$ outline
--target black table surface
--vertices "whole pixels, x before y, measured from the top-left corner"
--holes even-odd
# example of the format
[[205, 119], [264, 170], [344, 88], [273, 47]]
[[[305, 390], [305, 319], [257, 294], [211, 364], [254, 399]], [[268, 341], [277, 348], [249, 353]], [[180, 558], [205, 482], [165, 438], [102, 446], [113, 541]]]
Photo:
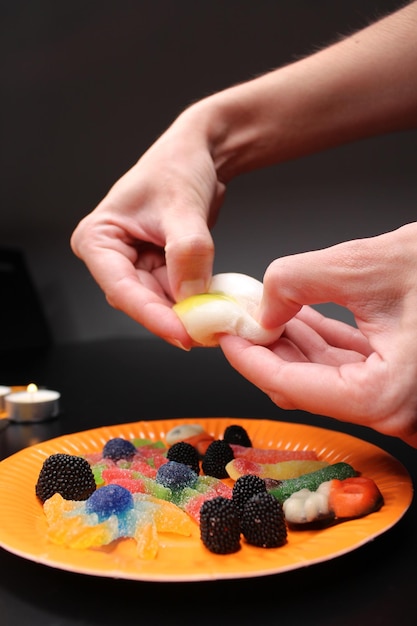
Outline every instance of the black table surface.
[[[262, 577], [187, 583], [160, 583], [112, 579], [72, 573], [38, 564], [0, 549], [0, 625], [5, 626], [63, 626], [141, 624], [197, 625], [228, 624], [351, 626], [416, 625], [417, 554], [416, 507], [415, 502], [392, 529], [348, 554], [324, 562], [281, 574]], [[249, 417], [309, 424], [348, 433], [378, 445], [401, 461], [415, 482], [417, 478], [417, 451], [400, 441], [363, 428], [298, 411], [283, 411], [232, 369], [218, 349], [200, 349], [185, 353], [155, 338], [120, 339], [55, 346], [43, 354], [29, 353], [6, 355], [0, 359], [0, 385], [25, 385], [31, 382], [61, 391], [61, 413], [58, 418], [41, 424], [13, 424], [3, 420], [0, 426], [0, 460], [27, 446], [60, 435], [111, 424], [181, 417]]]

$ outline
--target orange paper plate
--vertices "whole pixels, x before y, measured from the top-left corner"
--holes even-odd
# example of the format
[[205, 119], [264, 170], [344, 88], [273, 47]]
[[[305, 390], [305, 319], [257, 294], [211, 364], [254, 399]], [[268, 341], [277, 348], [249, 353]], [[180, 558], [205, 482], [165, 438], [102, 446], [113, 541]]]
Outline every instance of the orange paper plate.
[[[228, 418], [215, 418], [162, 420], [124, 424], [90, 430], [67, 436], [62, 436], [20, 451], [0, 463], [0, 545], [7, 550], [24, 558], [56, 568], [91, 575], [147, 581], [178, 582], [250, 577], [281, 573], [334, 558], [357, 548], [386, 531], [398, 522], [410, 506], [413, 494], [412, 482], [405, 468], [393, 457], [378, 447], [345, 434], [310, 426], [265, 420]], [[164, 440], [166, 433], [174, 427], [187, 422], [200, 424], [216, 438], [221, 438], [226, 427], [231, 424], [240, 424], [248, 431], [254, 446], [266, 448], [314, 449], [322, 459], [332, 463], [344, 461], [353, 465], [355, 469], [375, 480], [384, 496], [384, 506], [378, 511], [366, 517], [349, 521], [321, 530], [289, 531], [287, 545], [273, 549], [261, 549], [242, 543], [241, 551], [230, 555], [216, 555], [209, 552], [200, 541], [198, 525], [190, 538], [172, 534], [160, 534], [160, 551], [154, 560], [141, 560], [136, 555], [136, 545], [133, 539], [120, 540], [102, 549], [74, 550], [49, 543], [46, 538], [46, 523], [41, 505], [35, 495], [35, 485], [43, 462], [49, 455], [58, 452], [80, 455], [101, 450], [106, 441], [114, 437], [134, 438], [139, 437], [155, 440]]]

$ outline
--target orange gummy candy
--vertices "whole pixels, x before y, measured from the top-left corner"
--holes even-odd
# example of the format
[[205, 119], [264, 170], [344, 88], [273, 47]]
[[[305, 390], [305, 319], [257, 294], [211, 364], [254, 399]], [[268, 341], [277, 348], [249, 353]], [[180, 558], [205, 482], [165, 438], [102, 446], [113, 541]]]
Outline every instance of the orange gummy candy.
[[115, 538], [117, 531], [117, 520], [110, 518], [103, 522], [92, 525], [86, 525], [83, 515], [67, 515], [79, 504], [72, 501], [64, 500], [60, 494], [57, 493], [44, 503], [44, 509], [48, 524], [48, 539], [54, 543], [77, 549], [83, 549], [92, 547], [96, 547], [110, 543]]

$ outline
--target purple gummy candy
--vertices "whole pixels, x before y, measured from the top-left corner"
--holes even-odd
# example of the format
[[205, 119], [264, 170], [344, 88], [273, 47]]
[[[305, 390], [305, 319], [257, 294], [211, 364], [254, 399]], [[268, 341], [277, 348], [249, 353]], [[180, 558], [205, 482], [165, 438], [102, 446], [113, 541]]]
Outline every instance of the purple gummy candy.
[[115, 484], [111, 484], [99, 488], [88, 498], [85, 505], [86, 514], [96, 513], [100, 522], [108, 518], [112, 515], [120, 515], [134, 508], [134, 501], [131, 493], [125, 488]]
[[103, 457], [108, 458], [116, 462], [122, 459], [130, 460], [134, 455], [136, 451], [136, 447], [128, 440], [121, 438], [113, 438], [106, 443], [103, 448]]
[[186, 487], [193, 487], [198, 479], [198, 475], [188, 466], [182, 463], [175, 461], [168, 461], [168, 462], [160, 466], [157, 472], [156, 481], [164, 486], [174, 490], [182, 489]]

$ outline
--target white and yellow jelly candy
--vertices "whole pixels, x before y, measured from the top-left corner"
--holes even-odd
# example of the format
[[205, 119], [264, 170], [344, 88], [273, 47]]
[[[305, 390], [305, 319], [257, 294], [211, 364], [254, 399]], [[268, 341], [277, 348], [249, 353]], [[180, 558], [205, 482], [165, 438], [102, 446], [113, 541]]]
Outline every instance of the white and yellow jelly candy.
[[171, 429], [166, 435], [166, 443], [170, 446], [177, 442], [182, 441], [189, 438], [204, 432], [204, 428], [198, 424], [182, 424]]
[[294, 493], [284, 501], [283, 506], [284, 515], [287, 522], [295, 524], [301, 524], [316, 521], [324, 518], [330, 516], [329, 503], [329, 497], [331, 481], [326, 481], [321, 484], [317, 490], [313, 492], [306, 488]]
[[213, 347], [218, 345], [218, 338], [220, 334], [228, 334], [237, 335], [259, 345], [267, 345], [279, 338], [283, 330], [282, 326], [271, 329], [266, 329], [258, 322], [254, 316], [262, 298], [263, 286], [261, 282], [245, 274], [233, 273], [224, 273], [214, 275], [207, 293], [191, 296], [174, 305], [173, 309], [179, 317], [187, 331], [194, 341], [202, 346]]

